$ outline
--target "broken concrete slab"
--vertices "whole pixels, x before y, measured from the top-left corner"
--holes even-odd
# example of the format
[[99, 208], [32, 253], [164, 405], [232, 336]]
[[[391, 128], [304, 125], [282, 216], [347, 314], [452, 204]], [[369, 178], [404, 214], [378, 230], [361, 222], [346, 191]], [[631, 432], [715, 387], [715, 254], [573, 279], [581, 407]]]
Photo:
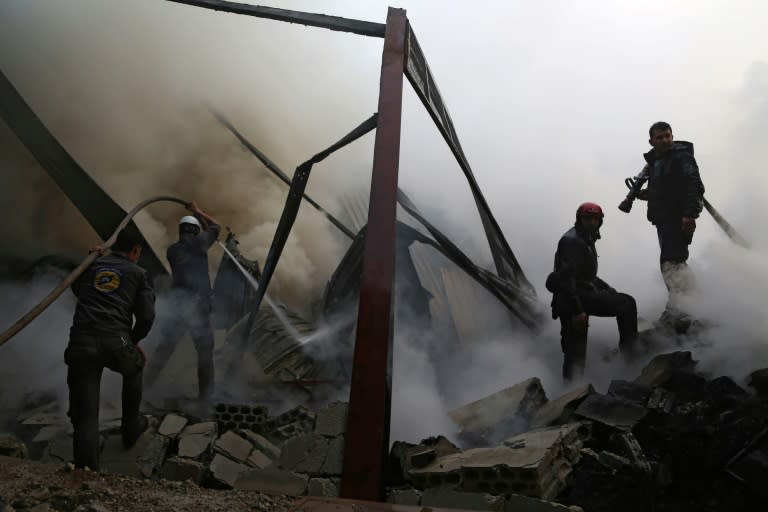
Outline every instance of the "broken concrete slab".
[[345, 402], [337, 401], [329, 404], [319, 410], [316, 415], [314, 428], [314, 432], [318, 434], [330, 437], [335, 437], [346, 433], [348, 404]]
[[460, 436], [468, 446], [486, 446], [499, 441], [504, 438], [527, 430], [531, 416], [547, 401], [546, 395], [538, 378], [530, 378], [511, 387], [504, 389], [486, 397], [450, 411], [448, 415], [461, 429]]
[[317, 476], [327, 474], [325, 471], [325, 466], [329, 451], [329, 444], [331, 440], [321, 435], [312, 433], [299, 435], [287, 441], [283, 447], [279, 461], [279, 467], [285, 469]]
[[167, 437], [160, 435], [153, 431], [147, 430], [139, 438], [131, 449], [127, 450], [123, 447], [121, 435], [111, 435], [106, 438], [100, 457], [100, 469], [105, 472], [130, 476], [149, 478], [158, 472], [165, 458], [170, 441]]
[[424, 491], [421, 498], [421, 507], [428, 507], [460, 508], [464, 509], [501, 512], [504, 510], [505, 500], [503, 496], [495, 496], [483, 493], [459, 492], [444, 488], [431, 488]]
[[589, 435], [589, 425], [585, 423], [575, 423], [566, 425], [546, 428], [521, 434], [505, 440], [504, 445], [490, 448], [477, 448], [441, 457], [425, 468], [411, 470], [409, 474], [418, 488], [444, 487], [463, 491], [495, 494], [516, 493], [548, 499], [554, 498], [564, 488], [572, 464], [577, 461], [583, 442]]
[[602, 424], [621, 429], [630, 430], [646, 415], [647, 410], [642, 406], [613, 397], [600, 394], [592, 394], [583, 401], [575, 411], [575, 415], [584, 418], [595, 421]]
[[321, 478], [311, 478], [308, 483], [307, 495], [312, 496], [320, 496], [335, 497], [339, 496], [339, 482], [337, 479]]
[[27, 447], [24, 442], [12, 434], [8, 433], [0, 433], [0, 455], [23, 459], [27, 457], [28, 453]]
[[246, 461], [246, 464], [250, 466], [255, 468], [262, 469], [268, 467], [273, 464], [273, 460], [271, 459], [258, 449], [254, 449]]
[[210, 464], [209, 468], [212, 477], [216, 482], [225, 487], [232, 487], [237, 480], [240, 474], [251, 469], [244, 464], [232, 460], [221, 454], [216, 454]]
[[649, 474], [653, 471], [650, 463], [646, 457], [641, 446], [632, 432], [623, 432], [612, 437], [618, 447], [622, 455], [626, 457], [634, 466], [644, 473]]
[[282, 443], [292, 438], [312, 431], [312, 424], [308, 421], [297, 421], [276, 428], [268, 433], [269, 438], [279, 443]]
[[50, 441], [44, 451], [41, 460], [47, 462], [70, 462], [74, 460], [73, 449], [73, 439], [71, 434], [57, 437]]
[[651, 387], [660, 386], [664, 386], [673, 375], [677, 373], [692, 373], [696, 366], [697, 362], [692, 359], [692, 355], [690, 351], [678, 351], [665, 354], [661, 354], [653, 358], [643, 369], [640, 376], [634, 381]]
[[598, 461], [602, 464], [607, 468], [613, 471], [618, 471], [624, 467], [630, 465], [630, 461], [625, 457], [604, 450], [598, 453]]
[[216, 437], [217, 429], [217, 424], [214, 422], [203, 422], [186, 426], [179, 437], [178, 457], [197, 458], [208, 452], [208, 451]]
[[607, 393], [607, 395], [643, 406], [645, 406], [652, 391], [650, 386], [634, 381], [614, 380], [610, 384]]
[[248, 441], [231, 431], [227, 431], [213, 443], [214, 450], [225, 455], [231, 459], [240, 462], [244, 462], [249, 456], [253, 450], [253, 445]]
[[198, 461], [176, 457], [171, 457], [166, 459], [161, 468], [160, 473], [162, 477], [167, 480], [178, 481], [184, 481], [191, 480], [199, 485], [203, 480], [206, 468], [206, 466]]
[[344, 437], [337, 437], [335, 438], [329, 439], [326, 458], [321, 471], [323, 475], [341, 475], [343, 470], [344, 446]]
[[247, 429], [240, 432], [254, 447], [262, 452], [273, 460], [277, 460], [280, 456], [280, 449], [263, 436]]
[[423, 468], [437, 458], [437, 451], [433, 448], [423, 448], [411, 453], [410, 457], [411, 463], [414, 468]]
[[268, 468], [264, 469], [250, 470], [240, 474], [233, 486], [235, 489], [249, 491], [256, 491], [268, 494], [286, 495], [293, 496], [300, 496], [305, 494], [308, 486], [309, 477], [306, 475], [276, 468]]
[[186, 417], [176, 414], [167, 414], [161, 423], [158, 428], [158, 433], [167, 437], [174, 439], [179, 436], [189, 421]]
[[548, 402], [541, 406], [534, 414], [530, 423], [530, 428], [534, 429], [568, 422], [576, 408], [586, 397], [595, 392], [591, 384], [584, 384], [568, 392], [556, 399]]
[[660, 387], [658, 387], [653, 389], [648, 399], [646, 406], [648, 409], [660, 411], [669, 414], [672, 410], [676, 402], [676, 394]]

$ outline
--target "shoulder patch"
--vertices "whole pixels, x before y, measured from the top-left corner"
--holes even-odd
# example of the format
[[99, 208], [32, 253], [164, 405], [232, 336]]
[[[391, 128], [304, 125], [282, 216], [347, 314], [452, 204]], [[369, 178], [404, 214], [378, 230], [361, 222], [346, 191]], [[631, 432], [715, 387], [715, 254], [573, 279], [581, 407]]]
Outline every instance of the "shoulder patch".
[[110, 293], [120, 288], [122, 273], [113, 268], [105, 268], [98, 271], [94, 277], [93, 286], [99, 291], [103, 293]]

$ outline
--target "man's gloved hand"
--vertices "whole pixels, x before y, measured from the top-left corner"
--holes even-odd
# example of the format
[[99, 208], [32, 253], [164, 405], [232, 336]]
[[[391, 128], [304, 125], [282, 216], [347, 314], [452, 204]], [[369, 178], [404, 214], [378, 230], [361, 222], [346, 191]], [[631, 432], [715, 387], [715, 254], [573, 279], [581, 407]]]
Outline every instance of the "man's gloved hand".
[[648, 199], [648, 189], [646, 188], [641, 190], [640, 190], [636, 197], [638, 200], [647, 201]]
[[588, 327], [588, 319], [587, 314], [583, 312], [579, 314], [572, 317], [572, 326], [575, 334], [580, 335], [586, 335]]
[[682, 231], [685, 236], [688, 243], [690, 243], [692, 239], [694, 232], [696, 228], [696, 222], [695, 218], [683, 217], [682, 220]]
[[101, 244], [99, 244], [94, 246], [89, 249], [89, 253], [93, 253], [96, 252], [102, 255], [108, 250]]

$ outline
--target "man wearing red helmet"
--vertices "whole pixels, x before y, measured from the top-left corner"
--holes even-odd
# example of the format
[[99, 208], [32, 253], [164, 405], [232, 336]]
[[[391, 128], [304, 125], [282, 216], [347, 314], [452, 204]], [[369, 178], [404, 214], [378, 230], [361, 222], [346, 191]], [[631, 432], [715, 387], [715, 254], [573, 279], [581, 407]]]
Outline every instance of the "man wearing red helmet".
[[599, 229], [602, 225], [604, 216], [601, 207], [594, 203], [583, 203], [577, 208], [575, 225], [560, 238], [555, 256], [554, 270], [547, 279], [546, 288], [553, 293], [552, 308], [553, 318], [561, 320], [561, 345], [564, 355], [563, 376], [567, 381], [582, 375], [585, 366], [588, 323], [588, 316], [616, 317], [619, 331], [619, 348], [626, 360], [631, 358], [636, 348], [637, 332], [637, 312], [635, 300], [630, 295], [618, 292], [597, 276], [598, 265], [595, 241], [600, 239]]

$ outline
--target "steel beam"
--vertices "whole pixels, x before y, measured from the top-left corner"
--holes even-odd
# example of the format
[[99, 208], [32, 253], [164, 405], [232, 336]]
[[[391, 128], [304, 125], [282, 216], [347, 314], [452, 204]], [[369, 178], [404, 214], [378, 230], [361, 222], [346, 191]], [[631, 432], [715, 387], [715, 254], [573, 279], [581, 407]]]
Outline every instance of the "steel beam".
[[389, 444], [392, 364], [392, 315], [395, 256], [395, 226], [400, 144], [403, 83], [407, 21], [405, 10], [389, 8], [387, 19], [382, 61], [378, 110], [379, 114], [375, 142], [367, 232], [363, 256], [356, 338], [352, 374], [341, 490], [341, 497], [377, 501], [383, 499], [385, 475]]

